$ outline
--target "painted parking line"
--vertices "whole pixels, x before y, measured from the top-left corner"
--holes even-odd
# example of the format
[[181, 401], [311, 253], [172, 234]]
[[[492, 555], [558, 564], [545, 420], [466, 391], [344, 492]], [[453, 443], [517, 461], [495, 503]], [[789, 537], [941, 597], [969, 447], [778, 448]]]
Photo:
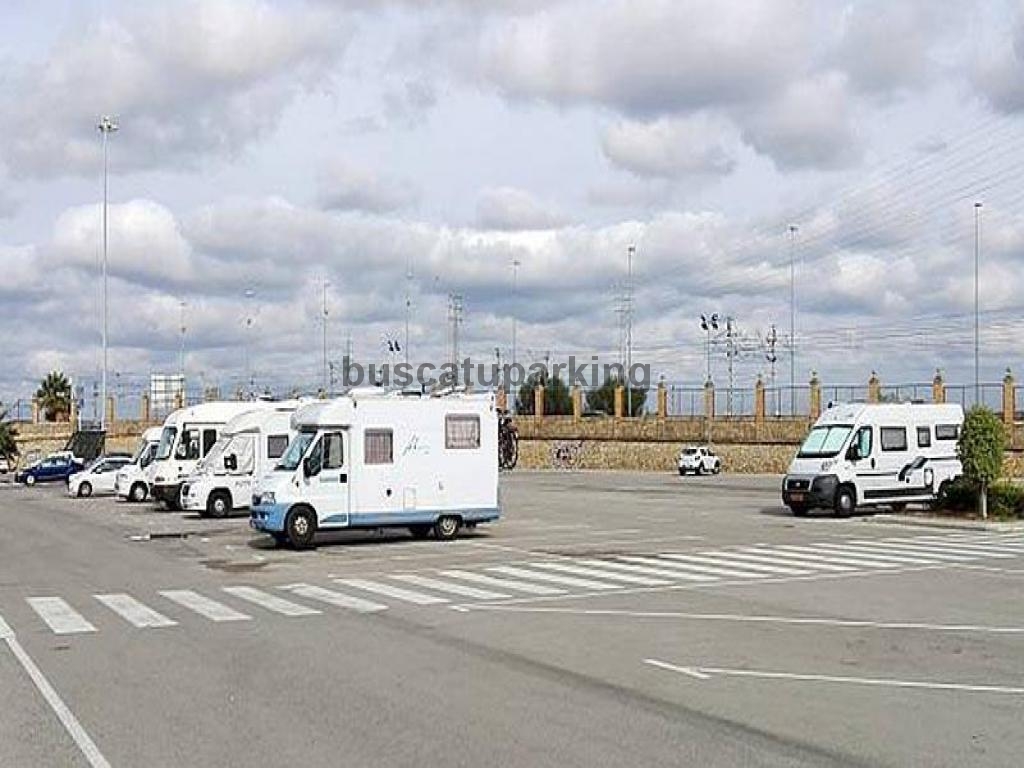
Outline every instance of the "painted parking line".
[[387, 610], [388, 606], [383, 604], [309, 584], [300, 583], [284, 586], [280, 588], [301, 597], [325, 603], [337, 607], [363, 613], [372, 613]]
[[240, 612], [222, 603], [211, 599], [191, 590], [163, 590], [159, 594], [181, 606], [188, 609], [209, 620], [216, 622], [251, 620], [251, 616]]
[[272, 612], [288, 617], [301, 617], [321, 614], [320, 610], [296, 603], [252, 587], [244, 586], [230, 586], [221, 588], [225, 593], [254, 604]]
[[55, 634], [63, 635], [68, 634], [93, 633], [97, 631], [95, 627], [65, 601], [58, 597], [30, 597], [25, 600]]
[[177, 622], [152, 609], [124, 592], [115, 594], [98, 594], [93, 597], [137, 628], [155, 628], [175, 626]]
[[848, 684], [864, 686], [978, 693], [1024, 695], [1024, 687], [1018, 687], [948, 682], [856, 677], [798, 673], [778, 671], [678, 665], [660, 660], [648, 658], [643, 660], [646, 665], [704, 680], [717, 676], [738, 677], [803, 682], [838, 684]]

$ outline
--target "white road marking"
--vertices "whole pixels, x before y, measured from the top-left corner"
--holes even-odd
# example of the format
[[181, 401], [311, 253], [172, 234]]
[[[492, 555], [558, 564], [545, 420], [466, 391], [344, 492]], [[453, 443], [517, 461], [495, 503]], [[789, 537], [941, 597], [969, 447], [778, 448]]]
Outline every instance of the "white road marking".
[[410, 574], [397, 574], [390, 577], [413, 585], [470, 598], [484, 600], [494, 600], [510, 598], [510, 595], [468, 586], [427, 577]]
[[979, 559], [979, 554], [962, 554], [923, 545], [897, 544], [886, 542], [877, 542], [870, 540], [857, 540], [850, 543], [859, 547], [864, 547], [878, 550], [884, 553], [891, 552], [898, 555], [904, 555], [917, 556], [929, 559], [935, 559], [945, 561], [971, 561]]
[[558, 595], [565, 594], [564, 590], [554, 587], [538, 585], [514, 579], [502, 579], [462, 570], [446, 570], [441, 572], [443, 576], [474, 582], [486, 586], [536, 595]]
[[298, 617], [322, 614], [320, 610], [298, 604], [252, 587], [244, 586], [223, 587], [222, 591], [238, 598], [252, 603], [273, 612], [290, 617]]
[[964, 544], [938, 541], [934, 542], [921, 542], [911, 539], [886, 539], [885, 543], [900, 546], [912, 546], [926, 551], [949, 552], [955, 554], [964, 554], [978, 557], [1007, 558], [1011, 559], [1017, 557], [1016, 553], [1006, 551], [999, 546], [976, 544]]
[[[692, 579], [709, 582], [719, 581], [724, 577], [747, 579], [751, 577], [750, 573], [727, 569], [705, 566], [701, 566], [663, 559], [663, 556], [652, 557], [644, 556], [618, 556], [616, 559], [629, 563], [669, 570], [679, 574], [679, 578], [687, 578], [688, 574]], [[753, 578], [764, 577], [764, 574], [754, 574]]]
[[821, 549], [835, 552], [842, 555], [859, 554], [875, 559], [903, 564], [924, 564], [941, 562], [942, 558], [929, 559], [919, 555], [917, 556], [901, 554], [878, 548], [858, 546], [846, 543], [838, 544], [818, 543], [814, 545]]
[[0, 615], [0, 640], [4, 641], [66, 730], [89, 764], [93, 768], [111, 768], [109, 763], [72, 712], [18, 641], [13, 631]]
[[57, 597], [29, 597], [26, 601], [55, 634], [76, 634], [97, 632], [96, 627], [89, 622], [62, 599]]
[[299, 583], [280, 588], [302, 597], [318, 601], [341, 608], [354, 610], [361, 613], [369, 613], [387, 610], [388, 606], [313, 585]]
[[94, 595], [95, 599], [109, 608], [137, 628], [154, 628], [175, 626], [177, 622], [150, 608], [129, 595], [122, 593], [116, 594], [100, 594]]
[[786, 672], [723, 668], [703, 666], [696, 667], [676, 665], [654, 659], [643, 659], [646, 664], [692, 676], [695, 671], [706, 676], [718, 675], [806, 682], [818, 682], [848, 684], [868, 686], [983, 693], [991, 693], [1017, 695], [1024, 695], [1024, 687], [1016, 687], [925, 681], [915, 681], [892, 679], [791, 673]]
[[552, 574], [547, 572], [512, 566], [490, 567], [486, 570], [528, 580], [559, 584], [587, 590], [599, 591], [617, 589], [621, 589], [622, 586], [580, 578]]
[[617, 573], [598, 567], [589, 567], [567, 563], [547, 561], [537, 561], [529, 564], [533, 567], [576, 575], [645, 586], [660, 586], [669, 584], [669, 581], [631, 574]]
[[191, 590], [166, 590], [159, 592], [162, 596], [212, 621], [217, 622], [250, 620], [251, 617], [217, 601], [211, 599]]
[[637, 611], [622, 609], [588, 609], [505, 604], [501, 605], [469, 605], [466, 610], [477, 610], [518, 613], [546, 613], [572, 615], [658, 619], [670, 619], [694, 621], [710, 621], [744, 623], [819, 626], [856, 629], [907, 630], [948, 633], [971, 633], [1005, 635], [1024, 635], [1024, 626], [1018, 627], [975, 625], [951, 625], [922, 622], [890, 622], [866, 620], [759, 615], [700, 613], [672, 611]]
[[390, 597], [407, 602], [420, 605], [443, 604], [450, 601], [446, 598], [396, 587], [390, 585], [363, 579], [334, 579], [337, 583]]
[[805, 568], [833, 572], [849, 572], [857, 570], [853, 567], [812, 561], [793, 554], [788, 555], [775, 553], [770, 550], [760, 549], [753, 547], [746, 547], [737, 553], [733, 553], [733, 557], [742, 559], [775, 564], [794, 565]]
[[750, 563], [742, 554], [731, 552], [717, 552], [705, 551], [698, 554], [710, 561], [730, 567], [735, 567], [743, 569], [786, 575], [805, 575], [811, 573], [806, 567], [800, 568], [794, 567], [793, 564], [784, 565], [777, 563], [770, 565]]
[[[713, 558], [672, 553], [658, 555], [658, 560], [674, 568], [682, 568], [736, 578], [746, 578], [755, 579], [766, 578], [767, 574], [737, 567]], [[809, 572], [804, 571], [798, 575], [804, 575]]]
[[859, 568], [876, 568], [881, 569], [900, 568], [900, 564], [873, 559], [865, 555], [854, 553], [847, 553], [841, 554], [830, 552], [826, 552], [816, 547], [788, 545], [777, 545], [775, 549], [800, 553], [801, 558], [819, 560], [826, 562], [853, 565]]
[[664, 568], [631, 564], [609, 560], [585, 559], [578, 561], [584, 564], [591, 564], [605, 569], [620, 570], [632, 573], [636, 573], [667, 578], [672, 581], [690, 581], [713, 582], [719, 580], [714, 577], [697, 575]]

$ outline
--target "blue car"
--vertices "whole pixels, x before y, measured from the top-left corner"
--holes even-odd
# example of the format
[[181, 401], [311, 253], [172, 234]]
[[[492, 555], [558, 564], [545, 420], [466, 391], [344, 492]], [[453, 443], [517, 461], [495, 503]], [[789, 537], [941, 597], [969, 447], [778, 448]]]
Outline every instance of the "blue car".
[[57, 481], [66, 481], [72, 474], [82, 471], [84, 463], [67, 453], [51, 455], [15, 473], [15, 481], [24, 483], [30, 486], [34, 485], [38, 482]]

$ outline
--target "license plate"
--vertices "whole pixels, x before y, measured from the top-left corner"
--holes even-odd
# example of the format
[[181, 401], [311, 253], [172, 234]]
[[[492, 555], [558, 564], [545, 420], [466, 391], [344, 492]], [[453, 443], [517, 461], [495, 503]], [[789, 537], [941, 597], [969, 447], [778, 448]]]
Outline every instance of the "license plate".
[[790, 500], [794, 502], [799, 502], [804, 500], [804, 493], [800, 492], [791, 492], [790, 496]]

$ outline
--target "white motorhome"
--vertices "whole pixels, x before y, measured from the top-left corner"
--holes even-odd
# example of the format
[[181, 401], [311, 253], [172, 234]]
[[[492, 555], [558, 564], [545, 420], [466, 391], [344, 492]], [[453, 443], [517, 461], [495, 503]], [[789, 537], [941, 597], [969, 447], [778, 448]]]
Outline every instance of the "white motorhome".
[[298, 432], [274, 470], [260, 480], [255, 491], [249, 525], [297, 548], [311, 547], [316, 531], [362, 528], [407, 527], [416, 538], [433, 534], [439, 539], [452, 539], [462, 527], [495, 520], [500, 516], [497, 451], [498, 427], [494, 395], [455, 393], [438, 396], [391, 392], [373, 388], [356, 390], [345, 396], [300, 407], [293, 416], [292, 427]]
[[150, 469], [152, 480], [149, 488], [154, 501], [162, 502], [170, 509], [180, 509], [180, 494], [181, 486], [186, 477], [196, 469], [198, 462], [206, 456], [214, 446], [226, 424], [233, 418], [245, 412], [274, 407], [274, 403], [265, 401], [239, 402], [220, 402], [204, 403], [180, 409], [169, 415], [165, 421], [154, 461]]
[[234, 509], [249, 509], [255, 480], [270, 471], [285, 452], [294, 434], [290, 427], [291, 416], [299, 406], [298, 400], [274, 403], [274, 408], [249, 411], [234, 418], [226, 424], [220, 438], [193, 474], [189, 475], [181, 489], [181, 504], [184, 510], [197, 511], [203, 516], [224, 517]]
[[838, 516], [849, 516], [859, 506], [888, 505], [900, 511], [909, 502], [933, 502], [942, 494], [946, 485], [962, 473], [962, 466], [957, 456], [957, 443], [965, 414], [959, 404], [853, 404], [832, 406], [821, 414], [793, 460], [783, 481], [782, 500], [799, 517], [812, 508], [833, 509]]
[[130, 464], [126, 465], [116, 473], [114, 489], [117, 496], [134, 502], [143, 502], [149, 494], [149, 481], [147, 477], [147, 470], [153, 462], [162, 431], [162, 427], [152, 427], [145, 430]]

